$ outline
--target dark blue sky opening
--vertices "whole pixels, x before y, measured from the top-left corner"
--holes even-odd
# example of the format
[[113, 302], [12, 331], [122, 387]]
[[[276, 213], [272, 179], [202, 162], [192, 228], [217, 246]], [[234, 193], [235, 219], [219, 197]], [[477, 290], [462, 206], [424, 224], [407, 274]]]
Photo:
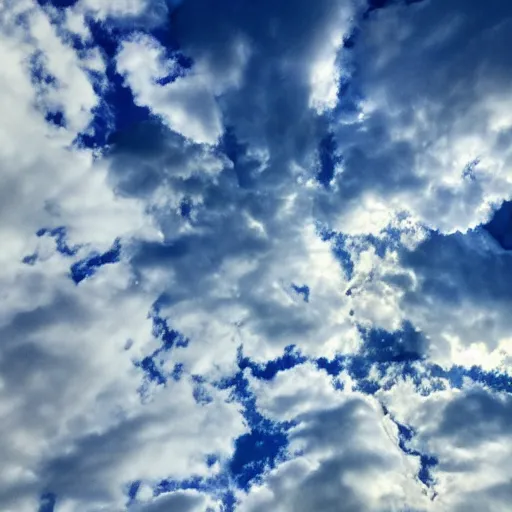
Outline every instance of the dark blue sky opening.
[[252, 375], [257, 378], [264, 380], [272, 380], [278, 372], [288, 370], [298, 365], [303, 363], [307, 360], [294, 345], [285, 346], [284, 355], [262, 364], [255, 363], [248, 358], [243, 356], [243, 347], [239, 347], [238, 352], [238, 366], [242, 371], [248, 367], [251, 371]]
[[500, 207], [495, 211], [493, 216], [489, 222], [483, 225], [483, 228], [496, 240], [503, 249], [508, 250], [512, 250], [512, 201], [504, 201]]
[[69, 246], [67, 242], [67, 231], [65, 226], [61, 226], [54, 228], [42, 228], [37, 231], [36, 234], [37, 237], [49, 236], [54, 238], [56, 244], [56, 248], [58, 252], [66, 256], [73, 256], [77, 253], [81, 246], [79, 245], [73, 246]]
[[102, 266], [119, 262], [121, 253], [121, 244], [119, 239], [116, 239], [111, 249], [102, 254], [92, 253], [86, 258], [75, 263], [71, 266], [70, 273], [72, 279], [77, 285], [84, 280], [93, 276], [97, 271]]
[[320, 142], [318, 151], [319, 155], [320, 169], [317, 175], [317, 179], [325, 188], [329, 188], [331, 182], [334, 177], [336, 166], [342, 162], [342, 157], [337, 152], [337, 146], [333, 133], [328, 133]]
[[55, 507], [57, 499], [56, 494], [49, 492], [41, 495], [38, 512], [54, 512]]

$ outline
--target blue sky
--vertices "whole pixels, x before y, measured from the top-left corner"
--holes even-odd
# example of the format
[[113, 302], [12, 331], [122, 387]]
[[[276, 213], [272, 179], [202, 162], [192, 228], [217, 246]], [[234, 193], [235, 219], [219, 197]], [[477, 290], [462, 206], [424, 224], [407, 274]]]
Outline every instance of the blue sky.
[[0, 254], [0, 510], [7, 512], [487, 512], [509, 511], [512, 497], [512, 324], [510, 320], [512, 261], [512, 103], [510, 95], [512, 6], [501, 0], [277, 0], [6, 0], [0, 6], [0, 154], [2, 250]]

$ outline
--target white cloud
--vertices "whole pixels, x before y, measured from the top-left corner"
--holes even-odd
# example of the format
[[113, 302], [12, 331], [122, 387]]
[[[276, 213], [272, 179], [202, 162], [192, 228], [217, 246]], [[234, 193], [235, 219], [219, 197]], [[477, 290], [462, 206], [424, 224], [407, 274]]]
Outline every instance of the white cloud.
[[317, 510], [328, 511], [399, 510], [406, 506], [421, 509], [429, 503], [415, 475], [418, 470], [418, 460], [402, 453], [398, 447], [396, 426], [383, 413], [378, 403], [357, 393], [334, 391], [332, 383], [325, 373], [307, 364], [279, 374], [268, 386], [254, 382], [257, 400], [263, 411], [277, 419], [294, 419], [297, 425], [290, 430], [290, 452], [300, 453], [265, 475], [263, 485], [254, 486], [246, 496], [241, 496], [241, 510], [254, 512], [272, 509], [280, 512]]
[[213, 144], [217, 141], [222, 132], [222, 125], [220, 113], [214, 96], [208, 84], [200, 74], [195, 72], [194, 68], [184, 76], [180, 76], [174, 81], [165, 85], [160, 85], [157, 80], [170, 74], [179, 72], [179, 63], [170, 59], [167, 62], [164, 56], [164, 48], [157, 42], [146, 36], [141, 36], [133, 40], [124, 42], [117, 58], [117, 70], [125, 76], [127, 82], [135, 93], [137, 104], [148, 106], [155, 114], [161, 116], [171, 129], [195, 142]]
[[[173, 490], [154, 497], [153, 490], [163, 478], [209, 477], [228, 470], [236, 438], [249, 430], [239, 405], [211, 383], [237, 373], [237, 348], [258, 364], [276, 358], [291, 344], [310, 360], [264, 382], [245, 372], [260, 412], [274, 421], [291, 421], [289, 459], [268, 472], [246, 492], [236, 491], [239, 511], [436, 510], [504, 510], [509, 502], [510, 397], [466, 384], [461, 391], [437, 391], [425, 374], [429, 363], [477, 365], [510, 372], [509, 256], [480, 231], [466, 231], [488, 217], [492, 203], [508, 195], [510, 130], [507, 46], [510, 7], [491, 0], [486, 10], [455, 0], [394, 5], [361, 17], [362, 2], [340, 1], [260, 2], [239, 10], [237, 2], [186, 1], [174, 12], [170, 31], [194, 66], [182, 71], [176, 57], [142, 29], [163, 27], [175, 2], [81, 0], [63, 14], [28, 1], [4, 2], [0, 8], [0, 176], [2, 180], [0, 231], [4, 246], [0, 255], [0, 416], [0, 510], [33, 511], [42, 492], [56, 493], [58, 512], [125, 511], [129, 484], [141, 481], [132, 510], [221, 511], [218, 491]], [[398, 376], [400, 365], [389, 364], [385, 388], [372, 397], [356, 391], [357, 377], [340, 373], [341, 391], [311, 359], [364, 352], [359, 325], [396, 331], [408, 320], [412, 325], [414, 341], [427, 360], [415, 363], [429, 397]], [[102, 153], [72, 146], [77, 135], [89, 126], [99, 102], [88, 71], [93, 69], [105, 82], [105, 59], [91, 38], [86, 17], [133, 34], [122, 41], [115, 63], [138, 104], [150, 107], [152, 118], [115, 132]], [[143, 370], [135, 364], [159, 348], [148, 313], [158, 298], [161, 315], [190, 342], [154, 356], [154, 365], [168, 375], [181, 362], [183, 375], [162, 385], [148, 384], [146, 400], [140, 398]], [[69, 277], [70, 266], [93, 250], [104, 251], [121, 238], [120, 262], [103, 266], [77, 287]], [[331, 190], [317, 185], [318, 144], [332, 130], [343, 161], [337, 163]], [[343, 231], [354, 272], [344, 272], [330, 242], [317, 235], [317, 220]], [[60, 255], [53, 237], [34, 235], [39, 228], [65, 226], [68, 245], [81, 244], [75, 255]], [[432, 470], [437, 497], [419, 480], [420, 452], [438, 457], [439, 465]], [[397, 420], [414, 429], [409, 452], [400, 447]], [[89, 50], [77, 52], [59, 25], [89, 41]], [[351, 88], [338, 94], [339, 75], [353, 73]], [[212, 401], [198, 404], [196, 374]], [[353, 50], [341, 50], [343, 38], [355, 28]], [[47, 112], [62, 112], [62, 127], [45, 120]], [[213, 466], [206, 461], [212, 453], [219, 458]], [[376, 366], [369, 378], [380, 383]], [[236, 480], [225, 475], [226, 489]]]
[[481, 510], [506, 511], [509, 505], [510, 493], [510, 422], [511, 406], [510, 395], [492, 392], [479, 386], [468, 386], [460, 391], [442, 391], [423, 398], [416, 394], [413, 387], [405, 383], [396, 386], [389, 392], [382, 393], [381, 398], [396, 415], [396, 419], [414, 428], [415, 435], [410, 443], [413, 448], [437, 457], [440, 463], [433, 469], [434, 486], [437, 496], [428, 510], [473, 511]]
[[164, 494], [158, 497], [147, 504], [132, 509], [136, 512], [165, 512], [169, 511], [178, 512], [202, 512], [206, 510], [210, 510], [214, 512], [220, 511], [219, 504], [197, 491], [189, 490], [187, 491], [178, 491]]
[[[446, 233], [465, 231], [486, 220], [494, 203], [509, 196], [510, 182], [509, 162], [510, 156], [509, 145], [503, 143], [512, 127], [508, 114], [508, 69], [502, 49], [507, 46], [509, 30], [505, 6], [493, 1], [486, 9], [457, 0], [440, 3], [432, 2], [404, 3], [376, 11], [360, 24], [353, 48], [345, 51], [345, 57], [353, 67], [353, 81], [341, 99], [342, 104], [362, 115], [349, 114], [333, 123], [340, 152], [344, 155], [343, 172], [336, 177], [334, 193], [319, 195], [318, 212], [338, 230], [355, 233], [374, 232], [381, 227], [386, 213], [373, 217], [367, 215], [373, 208], [367, 202], [384, 206], [390, 216], [406, 210], [418, 221]], [[478, 161], [470, 173], [464, 172], [473, 161]]]

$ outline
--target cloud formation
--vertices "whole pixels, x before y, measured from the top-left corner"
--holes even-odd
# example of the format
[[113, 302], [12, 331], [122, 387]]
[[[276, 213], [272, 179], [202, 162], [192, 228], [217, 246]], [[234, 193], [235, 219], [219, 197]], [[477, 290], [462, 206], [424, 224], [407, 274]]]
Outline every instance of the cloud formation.
[[252, 2], [197, 0], [6, 0], [0, 7], [0, 175], [1, 181], [0, 328], [0, 510], [10, 512], [174, 511], [179, 512], [346, 512], [506, 510], [510, 499], [511, 340], [509, 323], [511, 252], [509, 145], [511, 129], [508, 52], [512, 9], [506, 2], [329, 0]]

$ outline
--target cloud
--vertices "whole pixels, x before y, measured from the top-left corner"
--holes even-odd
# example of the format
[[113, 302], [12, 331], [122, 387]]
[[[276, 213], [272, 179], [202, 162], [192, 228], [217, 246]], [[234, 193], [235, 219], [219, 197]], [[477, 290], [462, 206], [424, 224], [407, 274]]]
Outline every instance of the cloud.
[[487, 510], [505, 510], [509, 499], [510, 341], [506, 204], [492, 223], [482, 227], [509, 192], [508, 47], [510, 8], [495, 0], [484, 7], [459, 1], [371, 2], [344, 0], [242, 3], [203, 0], [35, 2], [26, 0], [0, 6], [0, 94], [1, 253], [0, 258], [0, 414], [7, 419], [0, 424], [0, 510], [12, 511], [98, 512], [102, 510], [257, 511]]
[[436, 456], [440, 462], [433, 471], [434, 487], [437, 495], [432, 504], [432, 510], [442, 509], [458, 511], [467, 510], [506, 510], [509, 496], [509, 462], [510, 430], [509, 426], [510, 406], [510, 395], [492, 391], [487, 387], [468, 384], [460, 391], [440, 391], [425, 397], [416, 396], [409, 385], [401, 385], [382, 395], [385, 403], [394, 409], [399, 418], [414, 429], [413, 445]]
[[[222, 133], [222, 125], [220, 113], [214, 96], [208, 84], [200, 74], [195, 72], [194, 67], [183, 76], [179, 75], [179, 64], [176, 60], [164, 58], [164, 48], [147, 36], [139, 36], [138, 38], [123, 43], [116, 60], [118, 71], [123, 74], [134, 93], [138, 104], [147, 105], [153, 113], [160, 115], [172, 130], [195, 142], [213, 144], [217, 141]], [[163, 85], [158, 82], [168, 74], [178, 74], [174, 81]]]
[[405, 212], [431, 228], [447, 233], [467, 230], [486, 220], [493, 204], [507, 197], [509, 186], [509, 147], [506, 143], [511, 125], [507, 114], [509, 69], [503, 49], [508, 45], [510, 14], [508, 7], [498, 1], [468, 7], [465, 2], [451, 0], [447, 2], [400, 2], [370, 13], [360, 22], [351, 47], [345, 50], [343, 59], [348, 62], [346, 85], [339, 101], [345, 108], [333, 122], [339, 152], [343, 155], [343, 163], [335, 181], [334, 190], [320, 195], [317, 202], [318, 214], [340, 231], [358, 233], [382, 229], [396, 213]]
[[423, 496], [420, 483], [415, 480], [413, 475], [417, 467], [417, 460], [408, 457], [399, 451], [396, 428], [382, 413], [378, 404], [358, 393], [343, 392], [335, 390], [327, 374], [317, 369], [312, 365], [306, 364], [280, 374], [269, 384], [254, 382], [258, 405], [271, 417], [293, 419], [295, 425], [290, 432], [290, 451], [296, 455], [267, 474], [263, 485], [253, 487], [247, 496], [241, 497], [241, 510], [256, 511], [272, 509], [282, 511], [323, 510], [327, 511], [344, 510], [356, 511], [401, 508], [406, 504], [420, 508], [428, 504], [428, 500]]

